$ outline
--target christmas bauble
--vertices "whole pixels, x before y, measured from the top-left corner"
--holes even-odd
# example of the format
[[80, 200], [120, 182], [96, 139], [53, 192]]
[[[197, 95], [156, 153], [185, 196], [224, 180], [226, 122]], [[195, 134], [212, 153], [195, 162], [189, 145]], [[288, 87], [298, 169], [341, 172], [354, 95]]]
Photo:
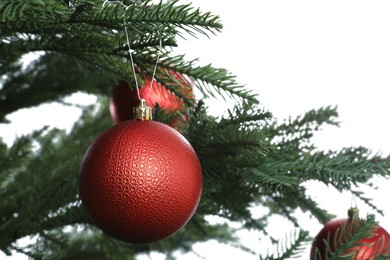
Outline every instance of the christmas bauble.
[[[159, 82], [153, 81], [149, 76], [139, 90], [141, 98], [144, 98], [149, 105], [154, 109], [158, 103], [160, 108], [170, 112], [181, 111], [179, 112], [184, 112], [186, 108], [184, 102], [170, 91], [164, 87]], [[133, 118], [132, 111], [133, 108], [138, 105], [139, 100], [137, 90], [130, 90], [128, 83], [124, 81], [119, 81], [114, 87], [112, 91], [112, 95], [110, 99], [110, 111], [113, 121], [117, 123], [128, 120]], [[178, 90], [187, 98], [193, 99], [193, 82], [187, 77], [175, 72], [170, 72], [172, 73], [181, 86]]]
[[[363, 222], [359, 219], [356, 207], [349, 210], [349, 218], [343, 219], [336, 219], [325, 224], [321, 231], [318, 233], [313, 242], [310, 255], [310, 260], [330, 259], [330, 253], [335, 251], [342, 243], [345, 243], [344, 239], [341, 234], [344, 226], [353, 233], [354, 227], [359, 228]], [[343, 251], [342, 256], [351, 256], [347, 259], [354, 259], [358, 260], [367, 259], [375, 259], [375, 256], [384, 253], [390, 253], [390, 234], [384, 229], [378, 225], [375, 229], [373, 235], [370, 237], [364, 238], [359, 241], [353, 249]], [[330, 252], [328, 252], [326, 250], [326, 244], [329, 243], [330, 248]]]
[[103, 133], [92, 143], [85, 154], [81, 164], [79, 180], [79, 189], [82, 202], [91, 218], [100, 229], [117, 239], [133, 243], [146, 243], [161, 240], [171, 235], [183, 227], [192, 216], [198, 204], [201, 195], [202, 185], [202, 175], [200, 163], [194, 150], [188, 141], [173, 128], [155, 121], [128, 120], [114, 126]]

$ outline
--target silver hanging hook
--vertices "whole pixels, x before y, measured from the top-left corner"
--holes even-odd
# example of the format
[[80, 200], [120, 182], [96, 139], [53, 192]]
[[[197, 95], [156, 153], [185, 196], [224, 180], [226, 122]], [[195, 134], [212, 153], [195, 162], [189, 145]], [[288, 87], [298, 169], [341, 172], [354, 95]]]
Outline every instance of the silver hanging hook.
[[[136, 2], [131, 0], [117, 1], [104, 0], [102, 6], [103, 8], [106, 4], [113, 3], [122, 5], [125, 9], [123, 16], [123, 20], [126, 39], [126, 41], [128, 48], [129, 57], [131, 64], [137, 92], [137, 94], [140, 101], [142, 99], [140, 95], [139, 86], [136, 75], [135, 70], [135, 66], [132, 54], [131, 44], [130, 43], [127, 26], [126, 21], [126, 13], [130, 5], [134, 4]], [[154, 26], [156, 26], [156, 30], [159, 38], [159, 47], [157, 52], [157, 56], [155, 66], [153, 72], [149, 90], [146, 99], [148, 99], [151, 93], [151, 90], [153, 86], [153, 84], [155, 80], [155, 76], [162, 51], [162, 38], [161, 33], [157, 25]]]
[[130, 58], [133, 74], [134, 79], [135, 81], [136, 89], [139, 100], [141, 100], [140, 92], [139, 91], [139, 87], [135, 71], [135, 65], [133, 60], [132, 51], [129, 38], [126, 21], [126, 14], [128, 7], [129, 6], [126, 6], [123, 18], [124, 27], [125, 31], [126, 39], [128, 47], [129, 58]]
[[155, 66], [152, 75], [152, 77], [149, 90], [146, 99], [150, 96], [152, 87], [155, 80], [155, 76], [157, 69], [160, 58], [162, 51], [162, 37], [159, 29], [157, 25], [154, 26], [156, 26], [156, 30], [159, 38], [159, 47], [157, 52], [157, 56]]
[[357, 208], [357, 204], [355, 195], [353, 194], [352, 193], [351, 204], [351, 208]]
[[135, 1], [129, 0], [124, 0], [120, 1], [116, 0], [104, 0], [102, 6], [103, 7], [108, 3], [116, 4], [120, 4], [125, 7], [127, 7], [135, 3]]

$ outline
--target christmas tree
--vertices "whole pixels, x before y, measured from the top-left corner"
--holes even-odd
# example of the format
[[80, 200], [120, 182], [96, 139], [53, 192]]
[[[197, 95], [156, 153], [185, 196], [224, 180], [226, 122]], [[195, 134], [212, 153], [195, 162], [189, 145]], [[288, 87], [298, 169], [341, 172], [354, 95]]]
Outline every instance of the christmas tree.
[[[240, 84], [227, 69], [200, 65], [197, 60], [189, 60], [183, 55], [175, 55], [174, 50], [180, 37], [189, 41], [195, 38], [219, 33], [223, 26], [218, 16], [177, 1], [164, 1], [156, 3], [151, 1], [44, 0], [3, 0], [0, 4], [0, 70], [2, 75], [0, 89], [0, 121], [7, 124], [7, 115], [18, 110], [52, 102], [66, 103], [63, 99], [75, 93], [87, 93], [98, 97], [95, 105], [82, 107], [83, 113], [70, 132], [46, 127], [17, 139], [10, 147], [1, 141], [0, 186], [0, 250], [6, 254], [18, 252], [35, 259], [134, 259], [139, 255], [159, 252], [172, 259], [177, 252], [189, 252], [195, 243], [216, 240], [257, 254], [241, 244], [236, 234], [241, 229], [254, 230], [275, 243], [275, 252], [260, 256], [265, 259], [286, 259], [302, 255], [302, 248], [313, 240], [293, 213], [300, 210], [324, 224], [334, 217], [307, 195], [303, 183], [311, 180], [318, 181], [342, 191], [350, 191], [380, 214], [374, 203], [356, 188], [355, 184], [369, 184], [374, 176], [389, 176], [390, 158], [373, 154], [365, 147], [347, 148], [336, 151], [319, 151], [312, 142], [313, 134], [326, 125], [338, 125], [337, 110], [331, 106], [309, 111], [303, 115], [280, 123], [262, 106], [258, 96]], [[170, 124], [175, 120], [181, 121], [175, 126], [192, 145], [200, 161], [203, 175], [202, 196], [195, 213], [185, 227], [170, 237], [153, 243], [133, 244], [117, 240], [101, 231], [87, 213], [80, 199], [78, 187], [80, 164], [87, 149], [99, 134], [114, 126], [108, 110], [113, 86], [120, 82], [127, 82], [129, 90], [135, 91], [138, 87], [133, 82], [145, 83], [153, 74], [156, 81], [168, 94], [180, 100], [181, 110], [169, 111], [159, 104], [155, 106], [154, 120]], [[287, 241], [278, 242], [268, 230], [268, 220], [277, 214], [289, 220], [297, 229], [296, 233], [287, 233]], [[224, 117], [211, 116], [203, 101], [218, 97], [234, 100], [236, 106]], [[347, 243], [334, 253], [335, 258], [349, 248], [354, 248], [361, 238], [369, 235], [376, 224], [371, 216], [364, 224], [367, 228], [348, 237]], [[184, 85], [190, 85], [201, 93], [201, 97], [183, 93]], [[24, 54], [35, 53], [38, 57], [27, 66], [23, 66]], [[257, 217], [251, 212], [257, 206], [266, 210]], [[175, 75], [185, 75], [187, 81], [179, 80]], [[209, 221], [212, 216], [225, 221]], [[19, 243], [26, 238], [28, 243]]]

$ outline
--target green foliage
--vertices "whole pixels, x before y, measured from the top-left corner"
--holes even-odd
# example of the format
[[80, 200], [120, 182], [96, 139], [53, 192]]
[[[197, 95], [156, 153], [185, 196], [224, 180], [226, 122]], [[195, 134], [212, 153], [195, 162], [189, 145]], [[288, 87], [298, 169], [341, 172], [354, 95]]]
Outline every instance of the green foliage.
[[5, 116], [22, 108], [28, 108], [49, 102], [60, 101], [65, 97], [73, 93], [80, 91], [92, 94], [97, 94], [101, 93], [108, 94], [110, 90], [106, 87], [113, 81], [113, 76], [108, 73], [104, 73], [89, 66], [75, 62], [72, 58], [54, 53], [43, 56], [22, 70], [21, 65], [16, 63], [10, 64], [15, 68], [8, 72], [4, 71], [3, 75], [7, 75], [0, 91], [0, 97], [2, 97], [0, 104], [0, 122], [6, 122]]
[[[308, 241], [307, 232], [300, 229], [300, 223], [293, 214], [299, 209], [324, 223], [334, 217], [307, 195], [303, 184], [312, 179], [341, 190], [353, 190], [354, 194], [380, 213], [371, 200], [355, 189], [355, 184], [367, 184], [373, 176], [389, 176], [390, 158], [372, 154], [365, 147], [351, 147], [336, 151], [319, 151], [313, 144], [311, 138], [325, 125], [338, 125], [336, 108], [328, 107], [310, 110], [303, 115], [279, 123], [272, 118], [272, 114], [261, 107], [257, 96], [238, 83], [233, 75], [225, 69], [198, 65], [197, 60], [187, 61], [183, 55], [175, 56], [172, 51], [177, 44], [176, 37], [188, 38], [218, 33], [222, 27], [218, 16], [172, 1], [156, 3], [149, 1], [137, 1], [126, 8], [118, 4], [108, 3], [103, 6], [100, 0], [75, 0], [71, 1], [49, 0], [2, 0], [0, 6], [0, 121], [5, 123], [9, 114], [24, 108], [28, 108], [51, 102], [62, 102], [65, 97], [78, 92], [90, 93], [99, 97], [95, 105], [83, 108], [83, 114], [70, 133], [48, 127], [17, 139], [10, 148], [0, 141], [0, 250], [8, 254], [13, 250], [24, 253], [32, 258], [81, 259], [134, 259], [137, 255], [155, 251], [164, 253], [170, 259], [176, 251], [185, 252], [192, 250], [192, 244], [213, 239], [250, 251], [238, 242], [235, 232], [242, 228], [259, 231], [265, 237], [272, 238], [267, 226], [269, 217], [280, 215], [290, 220], [299, 230], [298, 235], [292, 235], [277, 247], [270, 259], [295, 257], [301, 253], [302, 245]], [[80, 161], [87, 148], [97, 135], [112, 125], [108, 112], [108, 97], [115, 82], [120, 79], [130, 81], [129, 88], [135, 90], [124, 27], [125, 22], [128, 30], [137, 80], [141, 83], [152, 74], [161, 42], [161, 57], [155, 78], [165, 88], [169, 90], [186, 104], [186, 111], [170, 113], [157, 108], [155, 119], [167, 123], [178, 116], [182, 119], [180, 131], [191, 142], [201, 162], [204, 179], [202, 199], [194, 217], [180, 232], [163, 241], [142, 245], [130, 245], [110, 238], [94, 227], [84, 210], [78, 197], [77, 180]], [[236, 106], [224, 118], [210, 116], [202, 100], [195, 101], [180, 92], [181, 84], [170, 72], [187, 75], [205, 98], [222, 97], [236, 102]], [[240, 225], [236, 230], [227, 224], [211, 224], [207, 219], [211, 215]], [[27, 67], [21, 64], [23, 55], [38, 51], [40, 56]], [[268, 211], [255, 219], [250, 210], [260, 205]], [[17, 242], [23, 238], [32, 238], [32, 244], [22, 246]]]
[[299, 253], [303, 250], [303, 246], [309, 242], [310, 238], [307, 231], [299, 231], [298, 234], [291, 233], [290, 237], [285, 236], [287, 237], [283, 240], [280, 240], [277, 246], [276, 250], [278, 253], [264, 257], [260, 256], [260, 260], [276, 260], [296, 258], [299, 257]]
[[[157, 4], [147, 1], [141, 4], [134, 4], [126, 8], [117, 4], [109, 4], [102, 6], [102, 1], [71, 1], [72, 5], [65, 5], [59, 1], [18, 1], [13, 0], [0, 2], [0, 68], [9, 83], [14, 85], [18, 82], [14, 78], [26, 79], [32, 73], [40, 73], [38, 64], [32, 71], [22, 72], [15, 64], [23, 54], [38, 51], [45, 51], [45, 54], [57, 53], [73, 63], [68, 65], [66, 61], [51, 60], [45, 59], [42, 63], [51, 75], [57, 75], [52, 67], [59, 68], [71, 68], [63, 72], [64, 76], [76, 77], [80, 80], [68, 88], [62, 87], [60, 91], [70, 93], [76, 90], [93, 91], [90, 84], [84, 87], [78, 85], [83, 79], [83, 74], [88, 74], [92, 70], [95, 75], [103, 70], [106, 77], [127, 79], [134, 83], [130, 70], [128, 50], [124, 25], [126, 24], [133, 58], [138, 74], [152, 74], [160, 39], [162, 43], [162, 53], [157, 75], [157, 79], [179, 97], [180, 93], [175, 86], [164, 81], [165, 69], [185, 73], [193, 79], [202, 82], [203, 86], [215, 86], [221, 94], [226, 93], [252, 102], [256, 102], [254, 95], [245, 90], [234, 81], [234, 77], [223, 69], [216, 69], [210, 66], [197, 66], [196, 61], [184, 62], [184, 56], [171, 57], [171, 47], [176, 46], [175, 36], [180, 35], [194, 35], [198, 33], [206, 34], [218, 32], [222, 27], [218, 17], [209, 13], [204, 13], [188, 5], [180, 5], [177, 1], [163, 2]], [[42, 81], [18, 81], [23, 83], [23, 93], [36, 93], [41, 86]], [[52, 90], [57, 87], [56, 79], [52, 79], [46, 86]], [[52, 97], [45, 100], [38, 98], [40, 102], [55, 99]], [[16, 105], [6, 106], [8, 110]], [[7, 92], [3, 99], [8, 100]], [[39, 103], [32, 101], [33, 105]], [[102, 75], [97, 75], [100, 80]]]

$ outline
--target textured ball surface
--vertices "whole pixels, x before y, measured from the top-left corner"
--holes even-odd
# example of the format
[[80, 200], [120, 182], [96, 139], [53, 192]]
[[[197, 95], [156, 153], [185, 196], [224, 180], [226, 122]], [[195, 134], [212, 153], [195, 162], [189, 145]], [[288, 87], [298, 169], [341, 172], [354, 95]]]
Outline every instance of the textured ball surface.
[[[350, 259], [354, 259], [358, 260], [367, 259], [375, 259], [375, 255], [385, 253], [390, 253], [390, 248], [388, 247], [390, 242], [390, 236], [388, 232], [384, 229], [378, 225], [371, 237], [365, 238], [359, 241], [356, 246], [352, 250], [344, 251], [343, 254], [348, 255], [354, 255], [354, 258], [347, 258]], [[337, 239], [340, 239], [340, 235], [341, 229], [343, 225], [350, 229], [353, 222], [356, 225], [358, 221], [356, 221], [349, 219], [336, 219], [325, 224], [321, 231], [318, 233], [313, 242], [310, 255], [310, 260], [328, 259], [330, 254], [326, 252], [326, 245], [324, 241], [328, 241], [329, 236], [329, 240], [331, 252], [334, 252], [336, 249], [334, 245], [335, 241], [334, 240], [337, 232]]]
[[188, 141], [174, 129], [164, 124], [154, 121], [139, 121], [131, 120], [115, 125], [100, 135], [90, 146], [85, 154], [81, 164], [79, 180], [79, 190], [81, 199], [85, 208], [96, 225], [106, 233], [117, 239], [133, 243], [146, 243], [161, 240], [171, 235], [183, 227], [192, 216], [199, 202], [202, 189], [202, 176], [201, 167], [197, 155]]

